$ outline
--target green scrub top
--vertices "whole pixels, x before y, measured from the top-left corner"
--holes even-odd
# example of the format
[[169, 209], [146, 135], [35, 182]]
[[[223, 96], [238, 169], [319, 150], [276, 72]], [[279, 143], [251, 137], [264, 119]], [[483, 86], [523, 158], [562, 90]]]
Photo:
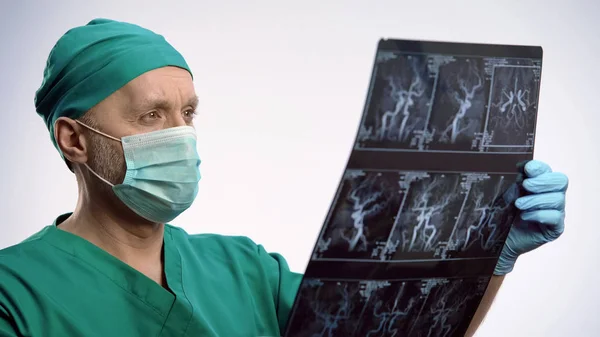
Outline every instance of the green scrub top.
[[70, 214], [65, 214], [36, 234], [20, 244], [0, 250], [0, 336], [67, 337], [75, 336], [96, 337], [183, 337], [236, 337], [281, 336], [303, 275], [290, 271], [284, 258], [274, 253], [270, 254], [246, 237], [209, 234], [189, 235], [182, 229], [166, 224], [164, 236], [164, 264], [168, 290], [98, 247], [79, 237], [57, 228]]

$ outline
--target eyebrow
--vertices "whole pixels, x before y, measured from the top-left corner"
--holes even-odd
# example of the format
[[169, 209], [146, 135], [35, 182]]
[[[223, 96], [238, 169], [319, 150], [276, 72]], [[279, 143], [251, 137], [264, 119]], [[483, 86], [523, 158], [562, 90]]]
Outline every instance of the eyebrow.
[[196, 108], [198, 106], [199, 102], [199, 97], [196, 95], [194, 95], [188, 100], [186, 105], [189, 106], [193, 106], [191, 107]]
[[[153, 109], [155, 108], [167, 110], [172, 107], [172, 103], [164, 98], [158, 98], [154, 97], [152, 98], [148, 98], [144, 100], [139, 104], [135, 104], [132, 110], [137, 112], [141, 112]], [[199, 103], [199, 98], [196, 94], [187, 100], [185, 106], [190, 106], [195, 109]]]

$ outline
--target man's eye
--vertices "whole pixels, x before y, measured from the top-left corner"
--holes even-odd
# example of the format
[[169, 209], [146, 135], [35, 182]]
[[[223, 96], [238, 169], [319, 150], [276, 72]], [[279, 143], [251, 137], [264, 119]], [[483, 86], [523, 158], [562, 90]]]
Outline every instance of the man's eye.
[[195, 110], [187, 110], [183, 112], [184, 117], [187, 118], [191, 119], [195, 117], [197, 113], [196, 112]]
[[143, 116], [144, 119], [149, 120], [153, 120], [159, 118], [159, 116], [157, 112], [149, 112]]

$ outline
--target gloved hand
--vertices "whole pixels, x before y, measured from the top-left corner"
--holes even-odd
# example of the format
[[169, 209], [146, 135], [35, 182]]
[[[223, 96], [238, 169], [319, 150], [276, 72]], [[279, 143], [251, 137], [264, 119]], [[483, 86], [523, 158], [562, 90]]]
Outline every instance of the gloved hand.
[[520, 211], [519, 217], [514, 222], [494, 271], [494, 275], [504, 275], [512, 271], [518, 256], [533, 250], [549, 242], [556, 240], [564, 232], [565, 202], [565, 196], [568, 185], [568, 177], [562, 173], [552, 172], [550, 166], [543, 162], [532, 160], [525, 165], [525, 178], [522, 184], [524, 189], [531, 193], [516, 200], [515, 205]]

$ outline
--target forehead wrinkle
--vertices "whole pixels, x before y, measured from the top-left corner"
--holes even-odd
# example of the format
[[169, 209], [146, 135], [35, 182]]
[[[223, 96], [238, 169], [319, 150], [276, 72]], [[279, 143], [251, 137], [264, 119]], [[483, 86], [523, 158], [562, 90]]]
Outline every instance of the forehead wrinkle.
[[166, 110], [170, 109], [173, 104], [167, 99], [161, 95], [149, 95], [136, 102], [133, 102], [132, 110], [138, 112], [147, 111], [155, 109], [162, 109]]

